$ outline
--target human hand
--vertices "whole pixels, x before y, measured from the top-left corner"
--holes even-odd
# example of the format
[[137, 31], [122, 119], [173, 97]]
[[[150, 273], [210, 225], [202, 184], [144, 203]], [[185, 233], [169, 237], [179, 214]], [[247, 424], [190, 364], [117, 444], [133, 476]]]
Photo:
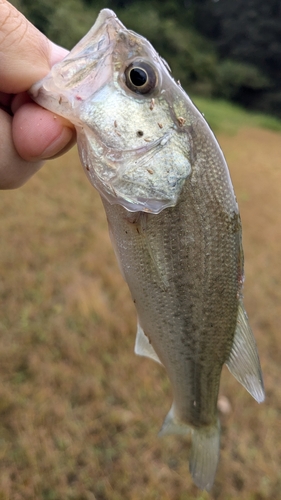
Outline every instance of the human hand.
[[66, 50], [52, 43], [6, 0], [0, 0], [0, 66], [1, 70], [0, 85], [0, 189], [10, 189], [18, 187], [25, 183], [42, 165], [45, 160], [62, 154], [72, 146], [75, 140], [75, 130], [70, 122], [42, 108], [33, 102], [26, 92], [32, 84], [45, 76], [49, 71], [52, 65], [59, 61], [67, 54]]

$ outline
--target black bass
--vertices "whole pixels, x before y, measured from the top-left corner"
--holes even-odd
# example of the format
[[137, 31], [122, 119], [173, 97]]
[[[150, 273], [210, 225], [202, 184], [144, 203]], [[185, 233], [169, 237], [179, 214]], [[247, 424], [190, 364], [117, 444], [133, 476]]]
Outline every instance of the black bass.
[[125, 28], [112, 11], [105, 9], [100, 14], [93, 28], [74, 48], [64, 60], [54, 66], [48, 76], [33, 86], [30, 92], [36, 102], [71, 121], [76, 127], [80, 157], [89, 180], [99, 191], [106, 211], [110, 234], [122, 273], [129, 286], [138, 314], [138, 324], [135, 352], [163, 363], [172, 384], [174, 401], [162, 427], [161, 434], [191, 432], [190, 472], [199, 488], [209, 490], [212, 486], [218, 462], [220, 427], [217, 412], [217, 402], [221, 372], [224, 362], [238, 380], [259, 403], [264, 399], [262, 375], [255, 341], [249, 325], [242, 298], [243, 274], [243, 255], [239, 211], [225, 160], [216, 139], [204, 119], [179, 84], [172, 79], [168, 66], [146, 39]]

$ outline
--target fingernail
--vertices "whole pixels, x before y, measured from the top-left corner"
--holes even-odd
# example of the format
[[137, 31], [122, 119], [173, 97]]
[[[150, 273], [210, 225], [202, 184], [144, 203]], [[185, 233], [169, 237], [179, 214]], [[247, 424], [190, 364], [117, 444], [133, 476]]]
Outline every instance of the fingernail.
[[67, 127], [64, 127], [59, 137], [54, 141], [44, 150], [40, 156], [41, 159], [49, 159], [58, 154], [69, 144], [69, 142], [73, 140], [74, 132], [72, 131], [74, 130]]

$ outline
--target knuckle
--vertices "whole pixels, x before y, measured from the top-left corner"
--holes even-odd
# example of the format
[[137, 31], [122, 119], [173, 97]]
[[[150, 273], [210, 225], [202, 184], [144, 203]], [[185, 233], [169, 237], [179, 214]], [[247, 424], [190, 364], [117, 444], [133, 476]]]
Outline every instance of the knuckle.
[[0, 50], [5, 51], [8, 47], [10, 51], [16, 43], [17, 46], [22, 40], [25, 35], [28, 28], [28, 23], [27, 19], [14, 8], [14, 7], [7, 3], [0, 4], [1, 8], [0, 35]]

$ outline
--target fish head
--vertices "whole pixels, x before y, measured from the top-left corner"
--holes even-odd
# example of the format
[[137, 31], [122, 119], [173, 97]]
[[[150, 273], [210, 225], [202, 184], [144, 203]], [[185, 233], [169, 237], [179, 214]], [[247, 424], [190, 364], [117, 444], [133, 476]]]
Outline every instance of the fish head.
[[172, 79], [168, 66], [145, 38], [127, 29], [110, 9], [103, 9], [99, 15], [94, 25], [88, 33], [62, 61], [53, 66], [49, 74], [31, 87], [30, 94], [37, 103], [71, 121], [77, 129], [77, 143], [82, 164], [90, 181], [110, 203], [118, 203], [131, 212], [141, 211], [157, 214], [165, 208], [175, 206], [182, 190], [184, 183], [191, 172], [190, 141], [188, 130], [191, 120], [186, 103], [187, 97], [179, 85]]

